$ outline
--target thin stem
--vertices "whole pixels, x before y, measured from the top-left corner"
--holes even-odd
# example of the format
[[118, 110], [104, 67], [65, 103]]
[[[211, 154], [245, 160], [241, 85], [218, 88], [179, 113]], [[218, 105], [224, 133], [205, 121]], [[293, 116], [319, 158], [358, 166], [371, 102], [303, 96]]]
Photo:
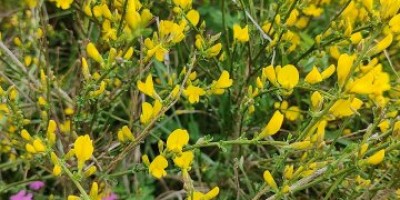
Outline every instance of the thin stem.
[[65, 172], [72, 182], [73, 182], [80, 192], [83, 198], [83, 199], [88, 200], [90, 200], [90, 197], [86, 192], [79, 182], [77, 181], [72, 173], [65, 164], [62, 160], [58, 160], [58, 162], [63, 170]]
[[192, 145], [185, 148], [185, 150], [190, 150], [200, 148], [215, 146], [220, 147], [226, 145], [269, 145], [281, 147], [289, 144], [287, 142], [279, 141], [267, 141], [253, 140], [241, 139], [237, 139], [235, 140], [230, 140], [224, 141], [212, 142], [197, 144]]

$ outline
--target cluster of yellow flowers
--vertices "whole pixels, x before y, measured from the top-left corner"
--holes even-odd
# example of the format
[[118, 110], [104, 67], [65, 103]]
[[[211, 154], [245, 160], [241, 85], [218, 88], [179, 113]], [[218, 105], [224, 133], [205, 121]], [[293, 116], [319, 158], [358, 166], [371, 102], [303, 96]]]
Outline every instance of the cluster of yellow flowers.
[[25, 184], [35, 179], [51, 180], [57, 189], [42, 190], [39, 194], [51, 198], [115, 200], [116, 193], [123, 199], [132, 196], [143, 199], [173, 195], [191, 200], [232, 199], [287, 198], [307, 188], [316, 187], [328, 200], [334, 191], [352, 197], [364, 195], [366, 190], [377, 195], [384, 185], [400, 197], [400, 188], [394, 175], [398, 173], [400, 125], [399, 107], [400, 91], [400, 0], [313, 0], [257, 1], [206, 1], [201, 3], [190, 0], [151, 1], [146, 0], [25, 0], [14, 4], [6, 3], [14, 12], [6, 13], [1, 21], [0, 48], [0, 174], [11, 171], [20, 175], [0, 181], [0, 198], [24, 190]]

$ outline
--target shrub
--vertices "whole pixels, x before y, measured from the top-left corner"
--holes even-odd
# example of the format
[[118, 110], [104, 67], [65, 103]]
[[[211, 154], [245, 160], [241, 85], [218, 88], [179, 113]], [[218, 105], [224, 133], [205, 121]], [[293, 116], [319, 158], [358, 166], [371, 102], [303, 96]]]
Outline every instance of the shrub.
[[349, 0], [213, 1], [167, 0], [157, 1], [139, 0], [26, 0], [22, 1], [5, 1], [1, 4], [0, 125], [0, 199], [8, 199], [187, 199], [197, 200], [218, 199], [317, 199], [346, 198], [350, 199], [395, 198], [400, 196], [399, 174], [400, 122], [398, 114], [400, 91], [399, 63], [400, 0]]

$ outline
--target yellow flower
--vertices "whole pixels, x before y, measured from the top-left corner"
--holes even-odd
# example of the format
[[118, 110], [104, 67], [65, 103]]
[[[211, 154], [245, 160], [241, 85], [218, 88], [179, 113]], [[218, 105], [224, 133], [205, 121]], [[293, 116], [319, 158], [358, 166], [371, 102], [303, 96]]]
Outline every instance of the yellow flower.
[[53, 120], [49, 120], [47, 131], [47, 138], [49, 142], [50, 145], [53, 145], [55, 143], [56, 139], [56, 132], [55, 134], [57, 127], [57, 125], [55, 121]]
[[88, 134], [83, 136], [79, 136], [74, 143], [74, 147], [75, 155], [78, 161], [78, 168], [81, 169], [83, 168], [84, 162], [90, 159], [93, 153], [94, 149], [92, 142]]
[[167, 175], [167, 173], [165, 170], [168, 166], [168, 162], [166, 158], [164, 156], [160, 155], [159, 155], [150, 163], [149, 168], [149, 173], [154, 177], [158, 179], [159, 179]]
[[83, 76], [85, 80], [89, 80], [91, 76], [89, 68], [87, 61], [84, 57], [82, 57], [81, 62], [82, 64], [81, 65], [82, 69], [81, 69]]
[[222, 48], [222, 44], [220, 43], [218, 43], [214, 45], [213, 46], [206, 50], [207, 57], [209, 58], [217, 56], [220, 52]]
[[270, 170], [265, 170], [263, 174], [264, 181], [272, 188], [275, 190], [277, 189], [277, 185], [274, 179], [269, 171]]
[[215, 198], [219, 193], [219, 187], [215, 187], [207, 193], [205, 194], [201, 192], [198, 191], [194, 191], [192, 195], [193, 196], [188, 196], [188, 200], [210, 200]]
[[93, 43], [89, 42], [91, 43], [88, 43], [86, 49], [88, 56], [94, 60], [99, 63], [102, 63], [103, 62], [103, 58], [102, 57]]
[[329, 112], [334, 116], [339, 118], [344, 117], [350, 116], [355, 113], [358, 109], [360, 109], [363, 103], [360, 99], [356, 98], [351, 99], [353, 100], [347, 99], [340, 99], [336, 101], [330, 109]]
[[129, 60], [132, 56], [134, 52], [134, 51], [133, 47], [130, 47], [126, 52], [123, 57], [125, 60]]
[[156, 94], [153, 83], [152, 75], [150, 73], [147, 77], [145, 82], [143, 83], [142, 81], [138, 80], [137, 85], [138, 89], [143, 93], [153, 98], [154, 98], [155, 94]]
[[104, 90], [105, 92], [107, 86], [107, 82], [103, 80], [103, 81], [100, 82], [100, 85], [98, 89], [93, 91], [90, 91], [90, 96], [93, 97], [97, 97], [104, 93]]
[[145, 154], [143, 155], [142, 155], [141, 159], [143, 164], [144, 164], [148, 167], [150, 165], [150, 161], [148, 157], [149, 156]]
[[400, 7], [400, 0], [380, 0], [381, 7], [380, 10], [380, 15], [382, 19], [388, 19], [393, 16], [396, 15]]
[[290, 120], [288, 121], [293, 121], [297, 120], [300, 116], [300, 111], [301, 111], [299, 107], [297, 106], [292, 106], [290, 107], [284, 111], [283, 111], [285, 115], [286, 119]]
[[128, 127], [128, 126], [124, 125], [120, 131], [118, 131], [118, 138], [121, 142], [125, 142], [127, 140], [133, 141], [134, 139], [134, 137], [131, 131]]
[[[377, 54], [381, 52], [390, 46], [393, 40], [393, 36], [390, 32], [386, 37], [377, 43], [371, 50], [370, 54], [373, 55]], [[400, 0], [399, 3], [400, 5]]]
[[183, 9], [184, 10], [190, 9], [192, 6], [192, 0], [173, 0], [173, 3], [177, 6]]
[[224, 89], [228, 88], [232, 85], [233, 81], [234, 80], [230, 79], [230, 75], [228, 71], [224, 70], [217, 81], [213, 81], [213, 82], [211, 86], [212, 93], [219, 95], [219, 94], [223, 94], [225, 90]]
[[157, 44], [150, 39], [148, 38], [146, 38], [144, 42], [145, 45], [148, 50], [147, 51], [146, 60], [150, 59], [150, 58], [154, 57], [160, 62], [164, 60], [164, 56], [167, 52], [168, 54], [168, 50], [161, 45], [162, 44]]
[[196, 86], [190, 85], [183, 91], [183, 93], [188, 99], [191, 104], [193, 104], [199, 102], [201, 96], [205, 95], [207, 93], [201, 88]]
[[312, 4], [309, 6], [304, 9], [303, 8], [303, 13], [309, 16], [318, 17], [322, 14], [323, 10], [322, 8], [318, 8], [313, 4]]
[[234, 24], [233, 29], [233, 38], [238, 41], [241, 42], [248, 42], [249, 40], [249, 34], [248, 25], [247, 25], [243, 28], [239, 27], [241, 26], [237, 24]]
[[311, 105], [312, 109], [316, 111], [321, 109], [323, 101], [323, 97], [321, 95], [318, 91], [316, 91], [312, 93], [311, 98]]
[[186, 16], [189, 21], [193, 26], [197, 26], [198, 22], [199, 22], [200, 16], [199, 12], [196, 10], [193, 9], [189, 11], [186, 15]]
[[288, 180], [290, 180], [293, 176], [294, 166], [292, 165], [286, 165], [284, 169], [284, 178]]
[[77, 196], [73, 195], [68, 195], [67, 200], [81, 200], [81, 198]]
[[20, 134], [22, 138], [28, 141], [32, 140], [31, 139], [31, 137], [29, 133], [26, 129], [23, 129]]
[[317, 67], [314, 66], [312, 70], [309, 72], [305, 78], [305, 81], [311, 84], [319, 83], [320, 82], [323, 80], [321, 74], [318, 70]]
[[362, 158], [365, 154], [368, 149], [369, 145], [368, 143], [365, 143], [361, 145], [358, 156], [360, 158]]
[[143, 9], [141, 12], [141, 25], [144, 26], [148, 25], [149, 23], [152, 19], [153, 18], [153, 14], [151, 13], [149, 9]]
[[51, 0], [56, 2], [56, 5], [59, 9], [60, 8], [64, 10], [69, 9], [71, 5], [73, 2], [73, 0]]
[[98, 199], [98, 195], [99, 187], [97, 183], [98, 182], [93, 182], [90, 190], [89, 195], [91, 199]]
[[174, 160], [173, 160], [176, 166], [177, 166], [183, 170], [188, 170], [191, 166], [191, 164], [194, 158], [194, 154], [193, 151], [185, 151], [187, 152], [183, 152], [179, 157], [174, 158]]
[[270, 66], [266, 67], [263, 68], [262, 73], [262, 79], [268, 79], [274, 86], [278, 86], [277, 78], [276, 77], [276, 73], [274, 68], [271, 64]]
[[172, 41], [172, 43], [177, 43], [183, 40], [185, 36], [186, 35], [182, 32], [184, 31], [184, 26], [182, 26], [182, 27], [175, 23], [171, 21], [165, 20], [161, 20], [159, 27], [160, 37], [163, 39]]
[[299, 11], [297, 9], [293, 9], [290, 14], [288, 18], [287, 19], [285, 24], [290, 27], [290, 26], [294, 26], [297, 20], [299, 15]]
[[385, 151], [386, 150], [382, 149], [371, 156], [367, 158], [367, 163], [371, 165], [376, 165], [380, 164], [383, 160], [385, 155]]
[[84, 3], [83, 6], [83, 10], [82, 8], [83, 11], [86, 15], [91, 17], [93, 15], [92, 12], [90, 5], [90, 2], [86, 3]]
[[36, 151], [33, 145], [32, 145], [28, 143], [25, 145], [25, 147], [26, 151], [33, 154], [37, 152]]
[[102, 39], [106, 41], [112, 40], [116, 40], [117, 38], [117, 30], [113, 28], [112, 28], [110, 20], [104, 20], [103, 24], [102, 25]]
[[64, 133], [69, 133], [71, 130], [71, 120], [67, 120], [65, 121], [61, 124], [60, 125], [60, 131]]
[[357, 32], [353, 34], [352, 34], [350, 38], [351, 41], [353, 45], [357, 45], [363, 38], [361, 32]]
[[159, 100], [155, 100], [152, 106], [149, 102], [143, 102], [142, 105], [142, 112], [140, 116], [140, 122], [145, 125], [147, 124], [153, 119], [157, 116], [160, 111], [162, 107], [162, 105], [160, 101]]
[[261, 138], [268, 137], [266, 136], [271, 136], [277, 133], [280, 129], [282, 125], [284, 118], [284, 117], [277, 109], [273, 115], [269, 122], [268, 123], [262, 131], [259, 136]]
[[393, 134], [397, 136], [398, 135], [400, 134], [400, 121], [396, 121], [393, 126]]
[[96, 173], [97, 169], [97, 167], [93, 165], [89, 167], [84, 173], [84, 175], [86, 178], [89, 177], [95, 173]]
[[141, 18], [140, 14], [136, 11], [134, 10], [130, 10], [128, 6], [128, 11], [125, 16], [125, 19], [130, 29], [133, 31], [137, 30], [142, 22], [141, 23]]
[[53, 176], [59, 176], [60, 175], [62, 171], [61, 166], [57, 164], [57, 165], [54, 166], [52, 172]]
[[372, 12], [373, 6], [373, 4], [374, 0], [362, 0], [363, 5], [366, 7], [369, 12]]
[[374, 91], [370, 88], [374, 88], [373, 84], [374, 78], [372, 73], [367, 73], [367, 74], [363, 76], [360, 78], [356, 79], [348, 85], [349, 91], [353, 93], [364, 94], [369, 94], [373, 92]]
[[321, 73], [321, 76], [323, 80], [324, 80], [330, 77], [335, 71], [335, 67], [333, 64], [331, 65]]
[[176, 129], [171, 133], [167, 139], [166, 146], [167, 144], [167, 150], [173, 152], [177, 153], [181, 153], [183, 148], [183, 146], [187, 145], [189, 141], [189, 134], [187, 131], [187, 130], [180, 129]]
[[312, 144], [311, 143], [309, 140], [305, 140], [307, 141], [295, 142], [289, 145], [290, 147], [291, 148], [297, 150], [304, 150], [310, 148]]
[[41, 139], [35, 139], [32, 144], [36, 152], [43, 152], [47, 149], [46, 148], [42, 142]]
[[389, 22], [390, 30], [394, 33], [399, 33], [400, 31], [400, 14], [398, 14], [392, 18]]
[[283, 67], [278, 71], [277, 72], [277, 79], [280, 85], [285, 89], [290, 90], [292, 89], [298, 84], [299, 80], [299, 73], [296, 67], [292, 65], [288, 64], [290, 65], [286, 65]]
[[349, 76], [350, 70], [352, 67], [354, 59], [354, 57], [347, 54], [341, 54], [338, 60], [337, 73], [339, 85], [342, 87], [347, 77]]

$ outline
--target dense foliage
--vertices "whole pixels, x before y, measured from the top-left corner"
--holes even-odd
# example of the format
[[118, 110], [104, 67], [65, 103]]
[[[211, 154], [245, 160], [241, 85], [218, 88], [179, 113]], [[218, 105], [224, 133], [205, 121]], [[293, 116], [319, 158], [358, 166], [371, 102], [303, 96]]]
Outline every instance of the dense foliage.
[[399, 167], [400, 141], [400, 50], [400, 0], [218, 0], [214, 1], [170, 0], [1, 0], [0, 8], [0, 199], [22, 200], [39, 199], [98, 200], [133, 199], [182, 199], [199, 200], [222, 199], [382, 199], [400, 197]]

